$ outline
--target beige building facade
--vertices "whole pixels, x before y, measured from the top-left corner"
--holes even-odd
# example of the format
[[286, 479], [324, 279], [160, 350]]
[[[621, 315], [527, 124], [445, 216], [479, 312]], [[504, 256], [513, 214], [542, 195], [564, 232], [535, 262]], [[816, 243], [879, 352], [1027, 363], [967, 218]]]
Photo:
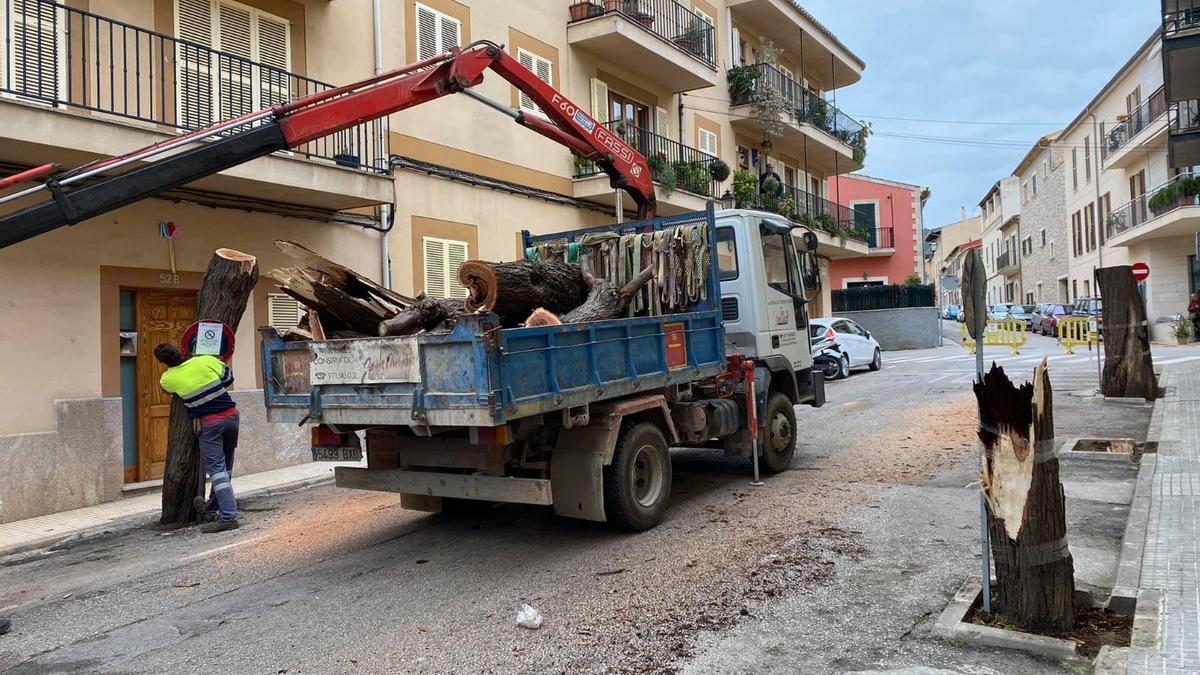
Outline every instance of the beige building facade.
[[[516, 4], [474, 0], [385, 0], [379, 3], [379, 59], [375, 51], [373, 2], [307, 0], [0, 0], [0, 42], [13, 45], [0, 56], [0, 177], [51, 161], [70, 168], [149, 145], [179, 133], [482, 40], [495, 42], [650, 157], [657, 179], [661, 215], [701, 209], [713, 198], [733, 202], [731, 178], [716, 182], [709, 169], [719, 161], [758, 178], [770, 166], [779, 176], [792, 206], [769, 206], [817, 229], [825, 261], [866, 254], [869, 247], [832, 203], [827, 178], [862, 168], [867, 132], [836, 108], [836, 90], [859, 81], [865, 64], [819, 22], [791, 0], [686, 0], [678, 2], [540, 0]], [[194, 317], [194, 297], [213, 249], [228, 246], [257, 256], [263, 276], [237, 333], [235, 397], [244, 415], [237, 474], [308, 461], [306, 432], [264, 423], [256, 326], [295, 324], [298, 310], [265, 279], [267, 270], [287, 263], [272, 241], [289, 238], [407, 293], [460, 294], [453, 263], [466, 258], [509, 260], [521, 255], [519, 234], [611, 223], [618, 209], [607, 179], [562, 147], [463, 97], [453, 96], [224, 171], [177, 190], [0, 250], [5, 320], [0, 328], [0, 365], [13, 385], [0, 410], [0, 523], [105, 501], [161, 478], [167, 401], [157, 390], [158, 367], [150, 353], [157, 341], [174, 341]], [[731, 69], [785, 99], [779, 136], [767, 134], [729, 82]], [[479, 93], [533, 115], [538, 109], [499, 77], [486, 76]], [[775, 62], [763, 63], [764, 41], [780, 48]], [[159, 235], [168, 226], [179, 235], [170, 243]], [[30, 204], [33, 198], [0, 206], [5, 211]]]

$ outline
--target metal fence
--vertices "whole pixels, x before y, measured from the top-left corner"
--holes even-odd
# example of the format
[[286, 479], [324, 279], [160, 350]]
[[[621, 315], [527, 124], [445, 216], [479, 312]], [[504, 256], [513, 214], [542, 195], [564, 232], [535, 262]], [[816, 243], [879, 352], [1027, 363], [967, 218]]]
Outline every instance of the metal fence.
[[[330, 89], [332, 85], [261, 62], [47, 0], [9, 0], [0, 4], [1, 34], [5, 35], [0, 71], [0, 95], [90, 113], [97, 117], [144, 123], [150, 128], [170, 132], [190, 131], [303, 96]], [[344, 166], [382, 173], [387, 171], [387, 156], [379, 141], [380, 131], [386, 131], [386, 119], [379, 119], [313, 141], [290, 151], [312, 158], [330, 160]]]
[[714, 26], [687, 7], [674, 0], [572, 0], [569, 5], [571, 22], [582, 20], [611, 13], [618, 13], [678, 47], [682, 51], [698, 59], [710, 67], [716, 68]]
[[753, 208], [777, 213], [805, 226], [823, 231], [836, 236], [866, 241], [870, 238], [871, 230], [858, 224], [858, 212], [820, 197], [788, 184], [781, 184], [778, 190], [763, 189], [760, 184], [754, 191], [755, 197], [748, 201], [735, 202], [736, 208]]
[[1200, 29], [1200, 0], [1173, 0], [1169, 9], [1164, 8], [1163, 19], [1163, 35], [1169, 37], [1180, 32]]
[[[679, 189], [706, 197], [719, 196], [719, 183], [711, 178], [711, 166], [718, 158], [643, 128], [632, 125], [622, 120], [608, 122], [604, 125], [646, 157], [655, 181], [661, 184], [669, 183], [672, 189]], [[595, 175], [602, 172], [594, 163], [581, 160], [576, 162], [575, 177], [585, 177]]]
[[872, 248], [895, 248], [894, 237], [894, 228], [890, 227], [877, 227], [867, 229], [868, 234], [867, 243]]
[[1102, 123], [1101, 132], [1104, 142], [1101, 149], [1102, 159], [1107, 159], [1110, 153], [1115, 153], [1131, 139], [1147, 127], [1167, 110], [1164, 91], [1161, 87], [1123, 120], [1107, 131]]
[[[768, 86], [778, 90], [790, 115], [797, 123], [806, 123], [821, 129], [846, 144], [865, 149], [865, 139], [862, 133], [864, 126], [847, 115], [823, 97], [797, 82], [791, 77], [774, 66], [762, 63], [741, 67], [749, 69], [753, 78], [753, 87]], [[731, 91], [732, 105], [749, 104], [754, 89]]]
[[1107, 239], [1143, 225], [1153, 219], [1177, 208], [1200, 205], [1200, 178], [1186, 173], [1180, 175], [1136, 198], [1109, 213], [1105, 222], [1105, 231]]
[[888, 285], [866, 286], [831, 291], [833, 313], [853, 311], [919, 307], [934, 307], [936, 303], [933, 284], [917, 284], [915, 285]]

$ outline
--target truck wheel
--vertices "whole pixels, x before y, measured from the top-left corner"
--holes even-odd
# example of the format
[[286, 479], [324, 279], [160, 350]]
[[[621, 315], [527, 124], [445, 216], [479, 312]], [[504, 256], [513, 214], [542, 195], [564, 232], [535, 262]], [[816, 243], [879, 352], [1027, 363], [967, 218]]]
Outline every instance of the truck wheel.
[[667, 442], [663, 434], [654, 423], [640, 422], [622, 429], [611, 464], [604, 468], [604, 494], [605, 514], [609, 523], [619, 528], [632, 531], [644, 531], [657, 525], [664, 517], [669, 501], [672, 477], [671, 464]]
[[763, 418], [760, 439], [760, 456], [766, 473], [778, 473], [789, 469], [794, 454], [797, 435], [797, 425], [794, 407], [790, 399], [784, 394], [778, 392], [770, 395]]

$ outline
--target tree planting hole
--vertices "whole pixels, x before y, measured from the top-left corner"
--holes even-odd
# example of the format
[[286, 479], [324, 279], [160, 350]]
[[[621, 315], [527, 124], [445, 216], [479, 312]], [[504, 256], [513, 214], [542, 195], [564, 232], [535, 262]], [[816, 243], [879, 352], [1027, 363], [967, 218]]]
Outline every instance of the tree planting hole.
[[1076, 452], [1093, 452], [1130, 455], [1133, 461], [1139, 461], [1142, 455], [1148, 453], [1156, 453], [1158, 444], [1156, 441], [1144, 442], [1138, 442], [1131, 439], [1079, 439], [1069, 450]]

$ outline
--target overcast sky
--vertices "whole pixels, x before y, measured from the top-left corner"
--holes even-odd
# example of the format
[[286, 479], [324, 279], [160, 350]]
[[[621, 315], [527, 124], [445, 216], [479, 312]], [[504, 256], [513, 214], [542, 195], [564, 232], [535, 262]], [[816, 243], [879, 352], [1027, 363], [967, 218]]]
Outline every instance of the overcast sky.
[[[870, 121], [876, 134], [871, 138], [864, 173], [929, 187], [933, 191], [925, 211], [926, 228], [933, 228], [958, 219], [961, 205], [967, 207], [969, 216], [992, 183], [1010, 173], [1039, 136], [1067, 125], [1158, 26], [1159, 0], [893, 0], [889, 1], [801, 0], [802, 5], [868, 64], [861, 81], [837, 92], [837, 106], [853, 117]], [[1019, 147], [906, 140], [892, 134], [1021, 142]], [[976, 122], [972, 124], [910, 122], [886, 118], [912, 118]]]

